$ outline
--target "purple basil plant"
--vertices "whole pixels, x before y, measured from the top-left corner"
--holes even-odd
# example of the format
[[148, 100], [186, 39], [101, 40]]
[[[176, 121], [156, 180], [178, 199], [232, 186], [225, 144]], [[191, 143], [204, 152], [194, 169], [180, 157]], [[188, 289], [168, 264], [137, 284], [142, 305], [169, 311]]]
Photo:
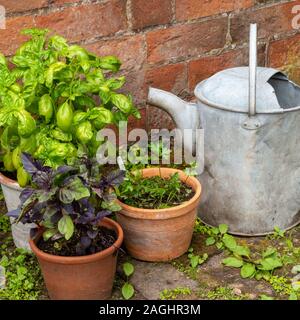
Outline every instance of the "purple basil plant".
[[26, 187], [21, 193], [20, 198], [21, 203], [18, 209], [8, 213], [8, 215], [16, 218], [16, 222], [29, 223], [35, 223], [39, 228], [32, 229], [31, 236], [34, 237], [38, 229], [43, 228], [43, 241], [50, 241], [54, 244], [56, 240], [69, 242], [70, 240], [74, 245], [74, 238], [78, 240], [76, 244], [76, 254], [79, 255], [91, 254], [97, 252], [96, 240], [101, 230], [99, 223], [104, 217], [109, 215], [115, 211], [119, 211], [120, 207], [114, 202], [115, 196], [113, 189], [121, 184], [124, 178], [124, 172], [119, 170], [109, 171], [104, 169], [93, 159], [89, 159], [84, 157], [80, 159], [78, 165], [73, 167], [64, 165], [55, 169], [42, 165], [40, 161], [34, 160], [28, 153], [23, 153], [21, 157], [24, 169], [28, 172], [31, 177], [31, 186]]

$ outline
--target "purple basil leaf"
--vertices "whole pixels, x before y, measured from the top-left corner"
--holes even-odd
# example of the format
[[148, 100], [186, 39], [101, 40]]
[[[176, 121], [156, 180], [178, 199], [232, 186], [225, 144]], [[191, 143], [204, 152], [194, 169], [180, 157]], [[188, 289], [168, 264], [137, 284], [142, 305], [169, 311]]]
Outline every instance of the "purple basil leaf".
[[63, 210], [66, 211], [67, 214], [71, 215], [75, 213], [74, 210], [73, 205], [71, 204], [63, 204], [62, 207]]
[[88, 230], [87, 233], [88, 237], [92, 239], [95, 239], [96, 238], [98, 234], [98, 230]]
[[119, 186], [123, 181], [125, 176], [125, 172], [120, 170], [115, 170], [111, 172], [110, 172], [107, 177], [106, 180], [109, 186]]
[[20, 214], [20, 208], [17, 208], [17, 209], [9, 211], [6, 215], [13, 218], [18, 218]]
[[98, 212], [93, 222], [93, 225], [97, 225], [103, 218], [111, 214], [111, 211], [107, 210], [103, 210], [99, 212]]
[[21, 160], [24, 168], [31, 176], [39, 170], [36, 165], [34, 160], [33, 159], [29, 154], [24, 152], [24, 153], [21, 154]]
[[69, 173], [69, 172], [77, 170], [77, 169], [71, 166], [63, 165], [59, 167], [58, 168], [57, 170], [53, 172], [53, 177], [59, 174], [62, 174]]
[[38, 161], [33, 159], [31, 155], [27, 153], [23, 152], [21, 155], [21, 160], [24, 168], [31, 176], [42, 169], [43, 168], [42, 164]]
[[35, 190], [29, 187], [24, 189], [21, 192], [20, 196], [19, 196], [21, 203], [23, 203], [28, 199], [34, 194]]
[[91, 239], [89, 237], [85, 236], [83, 236], [82, 238], [81, 236], [80, 242], [81, 246], [86, 249], [87, 248], [91, 245]]
[[89, 199], [87, 198], [82, 198], [81, 200], [80, 198], [78, 202], [82, 204], [84, 208], [85, 207], [89, 207], [90, 205]]
[[33, 174], [32, 175], [32, 180], [36, 185], [42, 189], [46, 189], [46, 190], [50, 189], [51, 185], [51, 176], [49, 172], [39, 171], [38, 171]]

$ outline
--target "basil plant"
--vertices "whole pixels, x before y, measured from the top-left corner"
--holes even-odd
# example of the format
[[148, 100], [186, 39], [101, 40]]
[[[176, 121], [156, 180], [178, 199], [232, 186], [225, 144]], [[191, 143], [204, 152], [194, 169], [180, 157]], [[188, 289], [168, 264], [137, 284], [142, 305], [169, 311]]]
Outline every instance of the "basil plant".
[[112, 56], [101, 57], [93, 54], [78, 45], [69, 45], [65, 39], [58, 35], [50, 36], [47, 29], [26, 29], [22, 33], [32, 38], [20, 46], [13, 57], [9, 61], [0, 53], [0, 110], [1, 158], [5, 171], [13, 172], [17, 170], [17, 178], [20, 185], [24, 186], [28, 184], [29, 176], [23, 167], [20, 158], [21, 152], [26, 152], [42, 162], [47, 166], [54, 168], [64, 164], [72, 165], [78, 156], [84, 154], [93, 158], [100, 143], [96, 138], [97, 131], [110, 124], [118, 126], [120, 121], [127, 121], [130, 115], [140, 118], [138, 110], [134, 106], [131, 97], [117, 91], [125, 84], [125, 77], [113, 77], [112, 75], [119, 70], [121, 63], [116, 57]]
[[63, 165], [55, 169], [45, 166], [39, 161], [33, 159], [28, 153], [21, 153], [22, 163], [26, 171], [31, 177], [32, 181], [32, 185], [23, 189], [20, 195], [20, 204], [17, 209], [9, 212], [8, 216], [15, 218], [17, 222], [28, 223], [35, 223], [38, 227], [31, 229], [31, 237], [34, 238], [39, 230], [43, 231], [43, 241], [49, 241], [50, 246], [59, 249], [58, 251], [63, 252], [62, 249], [69, 251], [71, 246], [75, 245], [75, 250], [74, 255], [81, 255], [92, 254], [101, 250], [102, 245], [109, 240], [102, 234], [99, 225], [103, 218], [121, 209], [118, 204], [115, 203], [116, 195], [113, 191], [121, 184], [124, 178], [125, 172], [117, 169], [109, 171], [103, 166], [99, 166], [95, 160], [86, 157], [78, 158], [74, 166]]

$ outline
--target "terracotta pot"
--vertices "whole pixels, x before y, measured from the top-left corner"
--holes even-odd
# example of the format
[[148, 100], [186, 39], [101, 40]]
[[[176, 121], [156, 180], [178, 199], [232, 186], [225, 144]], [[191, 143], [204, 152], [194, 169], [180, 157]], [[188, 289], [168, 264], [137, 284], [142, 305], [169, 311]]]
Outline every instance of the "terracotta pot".
[[178, 257], [185, 253], [189, 248], [192, 237], [194, 225], [197, 214], [197, 207], [199, 203], [201, 191], [201, 186], [198, 180], [193, 177], [187, 177], [183, 171], [169, 168], [152, 168], [142, 169], [143, 177], [149, 177], [161, 175], [163, 177], [168, 177], [178, 171], [181, 181], [186, 181], [186, 184], [193, 188], [195, 195], [189, 200], [177, 206], [165, 209], [143, 209], [130, 206], [118, 201], [122, 209], [117, 215], [117, 220], [122, 226], [124, 233], [124, 242], [128, 251], [134, 258], [146, 261], [167, 261]]
[[[0, 181], [5, 201], [8, 212], [17, 209], [20, 203], [19, 196], [23, 188], [20, 187], [17, 181], [11, 179], [0, 173]], [[16, 247], [26, 249], [31, 251], [29, 244], [30, 233], [30, 229], [36, 226], [33, 224], [28, 224], [24, 225], [23, 223], [13, 223], [14, 219], [10, 218], [12, 225], [11, 227], [12, 231], [13, 240]]]
[[117, 235], [117, 239], [114, 245], [100, 252], [93, 254], [84, 256], [68, 257], [52, 255], [39, 250], [36, 244], [41, 234], [37, 237], [35, 241], [30, 240], [30, 246], [37, 257], [42, 270], [44, 279], [50, 298], [56, 300], [100, 300], [110, 298], [112, 290], [116, 269], [118, 249], [121, 245], [123, 240], [123, 231], [119, 224], [109, 218], [104, 218], [101, 225], [114, 230]]

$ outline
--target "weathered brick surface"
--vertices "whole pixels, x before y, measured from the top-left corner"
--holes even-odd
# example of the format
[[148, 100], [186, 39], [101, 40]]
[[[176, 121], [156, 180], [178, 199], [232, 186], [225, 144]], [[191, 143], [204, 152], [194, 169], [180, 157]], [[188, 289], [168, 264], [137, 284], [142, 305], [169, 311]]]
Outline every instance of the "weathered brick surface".
[[80, 2], [80, 0], [50, 0], [50, 4], [58, 5], [62, 5], [67, 4]]
[[0, 5], [4, 6], [5, 8], [7, 13], [16, 12], [22, 12], [34, 9], [45, 7], [48, 5], [48, 0], [0, 0]]
[[11, 18], [6, 19], [6, 30], [0, 30], [0, 52], [6, 55], [12, 55], [21, 43], [28, 39], [27, 37], [20, 34], [20, 31], [25, 28], [31, 28], [34, 24], [34, 20], [32, 16], [23, 16], [19, 17]]
[[183, 58], [185, 59], [202, 54], [216, 48], [224, 47], [227, 28], [227, 18], [216, 19], [216, 20], [200, 22], [184, 25], [179, 25], [166, 29], [152, 31], [147, 34], [148, 56], [148, 62], [151, 63], [168, 62], [173, 59]]
[[292, 37], [285, 39], [271, 42], [269, 47], [268, 62], [269, 66], [279, 69], [286, 73], [292, 80], [299, 84], [300, 84], [300, 62], [299, 58], [300, 52], [300, 36], [299, 34]]
[[175, 124], [172, 119], [170, 115], [166, 112], [156, 107], [150, 106], [149, 106], [147, 115], [148, 121], [148, 126], [149, 130], [154, 129], [166, 129], [171, 130], [175, 128]]
[[254, 4], [254, 0], [238, 0], [234, 1], [230, 0], [176, 0], [176, 19], [179, 21], [190, 20], [214, 15], [239, 9], [242, 9], [250, 7]]
[[136, 119], [135, 117], [131, 116], [129, 119], [127, 129], [128, 127], [128, 132], [131, 130], [136, 129], [134, 128], [145, 129], [146, 131], [147, 127], [147, 120], [146, 122], [147, 117], [146, 112], [146, 107], [139, 109], [139, 111], [141, 115], [141, 119]]
[[156, 87], [164, 90], [171, 91], [176, 94], [181, 93], [186, 88], [187, 78], [186, 65], [184, 62], [179, 64], [175, 64], [159, 67], [155, 67], [151, 69], [146, 72], [146, 87]]
[[292, 20], [293, 16], [292, 12], [292, 8], [295, 4], [295, 2], [289, 2], [289, 3], [273, 5], [253, 11], [247, 11], [234, 14], [231, 20], [231, 34], [233, 41], [238, 43], [248, 41], [249, 33], [249, 24], [255, 22], [258, 24], [258, 37], [266, 39], [271, 36], [293, 30], [292, 27]]
[[[217, 56], [210, 56], [198, 59], [199, 60], [190, 61], [188, 65], [188, 73], [189, 89], [191, 93], [192, 93], [196, 85], [201, 81], [208, 78], [218, 72], [225, 69], [230, 68], [248, 65], [249, 60], [248, 55], [248, 48], [244, 48], [242, 49], [238, 49], [221, 54]], [[263, 66], [265, 65], [265, 45], [259, 47], [258, 60], [258, 65]]]
[[[260, 43], [259, 54], [259, 64], [264, 65], [266, 60], [265, 48], [268, 48], [268, 65], [282, 69], [294, 80], [300, 83], [300, 68], [299, 64], [300, 44], [300, 30], [296, 31], [292, 29], [292, 7], [300, 1], [256, 0], [84, 0], [0, 0], [0, 5], [5, 6], [7, 13], [6, 30], [0, 30], [0, 51], [11, 56], [26, 37], [19, 34], [22, 29], [33, 27], [46, 27], [66, 37], [69, 42], [77, 43], [100, 55], [117, 55], [123, 63], [120, 73], [126, 76], [127, 81], [122, 91], [131, 93], [136, 104], [141, 108], [143, 120], [130, 119], [130, 126], [145, 127], [170, 128], [175, 127], [170, 116], [154, 107], [145, 107], [149, 85], [170, 91], [178, 95], [191, 97], [195, 86], [198, 82], [225, 68], [248, 64], [248, 49], [245, 45], [248, 40], [248, 29], [251, 22], [258, 22]], [[229, 46], [231, 37], [234, 47]]]
[[122, 69], [130, 70], [134, 69], [137, 70], [143, 67], [146, 57], [144, 52], [145, 40], [145, 35], [136, 35], [134, 36], [127, 36], [116, 39], [110, 40], [101, 40], [91, 44], [85, 45], [86, 48], [97, 54], [102, 55], [117, 55], [122, 62]]
[[73, 7], [69, 7], [53, 12], [36, 17], [36, 25], [39, 27], [44, 27], [49, 28], [59, 33], [68, 38], [69, 41], [80, 41], [101, 36], [106, 36], [117, 32], [126, 29], [127, 25], [126, 18], [125, 0], [113, 0], [106, 3], [84, 5]]
[[132, 0], [131, 3], [132, 3], [131, 7], [132, 13], [132, 25], [134, 29], [141, 29], [145, 27], [157, 25], [170, 23], [172, 19], [172, 13], [171, 0]]

